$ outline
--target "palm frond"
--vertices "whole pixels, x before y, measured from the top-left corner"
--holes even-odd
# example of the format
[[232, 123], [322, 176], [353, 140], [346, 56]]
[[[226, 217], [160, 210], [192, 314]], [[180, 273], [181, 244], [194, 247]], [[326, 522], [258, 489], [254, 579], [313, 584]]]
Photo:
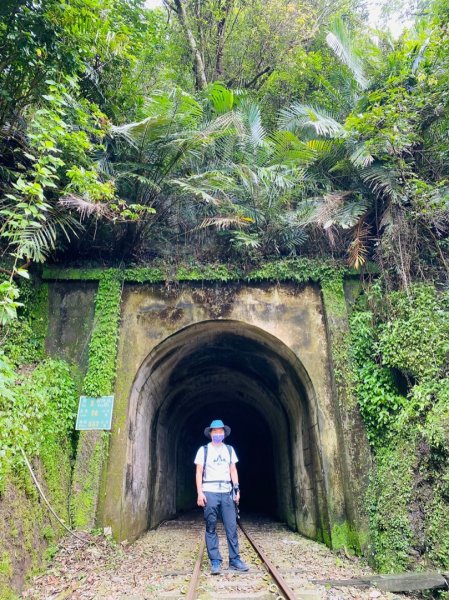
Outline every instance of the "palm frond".
[[16, 251], [19, 255], [24, 256], [35, 262], [44, 262], [48, 256], [56, 247], [59, 230], [63, 233], [69, 241], [71, 234], [76, 236], [81, 227], [80, 223], [70, 215], [56, 206], [55, 206], [48, 212], [45, 220], [30, 225], [20, 232], [20, 237], [16, 240], [12, 239], [17, 245]]
[[[276, 131], [270, 138], [272, 145], [272, 154], [269, 161], [275, 164], [296, 165], [307, 165], [316, 155], [316, 151], [305, 142], [301, 140], [291, 131]], [[327, 143], [327, 140], [322, 141]]]
[[357, 54], [354, 41], [344, 22], [341, 18], [336, 18], [332, 24], [331, 29], [325, 38], [328, 45], [343, 64], [345, 64], [350, 70], [361, 89], [366, 89], [370, 83], [364, 74], [363, 64]]
[[415, 74], [423, 60], [424, 60], [424, 55], [427, 48], [431, 40], [430, 35], [421, 46], [416, 56], [413, 61], [411, 68], [411, 73]]
[[343, 229], [348, 229], [356, 225], [365, 214], [366, 214], [370, 207], [370, 203], [368, 199], [363, 197], [357, 197], [351, 201], [345, 203], [339, 207], [338, 207], [333, 216], [334, 223]]
[[199, 226], [199, 228], [215, 227], [216, 229], [221, 230], [229, 229], [232, 227], [242, 228], [243, 227], [248, 227], [253, 221], [250, 217], [234, 216], [230, 217], [226, 216], [216, 216], [214, 217], [208, 217], [204, 219]]
[[256, 249], [261, 246], [261, 241], [258, 234], [252, 233], [248, 233], [241, 231], [232, 231], [233, 237], [230, 239], [233, 245], [238, 248], [243, 248], [241, 247]]
[[80, 219], [83, 220], [88, 217], [94, 215], [98, 218], [102, 217], [111, 219], [112, 213], [109, 207], [106, 203], [98, 202], [93, 202], [90, 200], [71, 193], [59, 199], [58, 204], [63, 207], [70, 210], [74, 210], [79, 213]]
[[182, 179], [171, 179], [167, 183], [178, 188], [182, 195], [195, 197], [207, 203], [219, 204], [228, 191], [232, 190], [235, 185], [233, 179], [219, 171], [208, 171], [203, 173], [191, 175]]
[[361, 175], [362, 179], [375, 196], [379, 198], [385, 196], [394, 201], [398, 200], [400, 193], [400, 189], [398, 184], [396, 171], [390, 168], [388, 169], [379, 165], [372, 165], [361, 170]]
[[368, 245], [370, 237], [370, 229], [369, 225], [362, 221], [354, 228], [353, 239], [348, 248], [348, 262], [349, 266], [358, 270], [362, 266], [365, 264], [368, 253]]
[[374, 158], [371, 154], [367, 148], [365, 143], [362, 142], [357, 144], [355, 148], [349, 157], [349, 159], [355, 167], [367, 167], [374, 162]]
[[150, 116], [138, 122], [129, 123], [118, 126], [112, 125], [110, 129], [112, 137], [122, 138], [131, 146], [137, 148], [142, 142], [144, 138], [148, 141], [155, 140], [159, 140], [167, 133], [167, 129], [172, 125], [172, 121], [169, 116], [162, 116]]
[[333, 116], [330, 112], [322, 108], [307, 105], [295, 102], [290, 107], [280, 110], [279, 123], [280, 128], [295, 132], [296, 131], [310, 131], [317, 135], [325, 137], [346, 137], [347, 134], [344, 128]]
[[262, 118], [260, 108], [256, 103], [248, 99], [246, 99], [240, 103], [238, 112], [242, 115], [242, 120], [247, 126], [248, 130], [247, 135], [249, 143], [256, 148], [262, 146], [266, 138], [266, 133], [262, 123]]
[[353, 191], [334, 191], [326, 194], [321, 197], [313, 199], [309, 199], [298, 207], [298, 214], [299, 222], [303, 225], [315, 224], [321, 227], [325, 230], [335, 226], [345, 229], [349, 229], [358, 223], [361, 217], [365, 215], [370, 207], [369, 199], [362, 197], [354, 196]]
[[206, 91], [206, 96], [210, 101], [215, 112], [220, 115], [228, 112], [232, 110], [234, 106], [234, 92], [219, 82], [215, 82], [208, 87]]

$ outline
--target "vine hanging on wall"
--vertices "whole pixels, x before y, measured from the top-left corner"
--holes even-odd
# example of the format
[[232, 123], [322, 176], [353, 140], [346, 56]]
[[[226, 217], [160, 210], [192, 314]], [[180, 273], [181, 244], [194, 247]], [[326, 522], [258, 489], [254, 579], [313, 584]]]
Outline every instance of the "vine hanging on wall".
[[[83, 384], [83, 393], [90, 396], [99, 396], [108, 395], [113, 392], [116, 372], [116, 359], [119, 328], [122, 281], [119, 270], [108, 270], [100, 274], [99, 284], [96, 298], [94, 324], [89, 349], [88, 369]], [[107, 457], [110, 437], [109, 432], [97, 431], [83, 431], [80, 436], [78, 444], [76, 462], [73, 474], [72, 486], [71, 513], [73, 524], [76, 528], [90, 528], [94, 525], [102, 472], [104, 463]]]

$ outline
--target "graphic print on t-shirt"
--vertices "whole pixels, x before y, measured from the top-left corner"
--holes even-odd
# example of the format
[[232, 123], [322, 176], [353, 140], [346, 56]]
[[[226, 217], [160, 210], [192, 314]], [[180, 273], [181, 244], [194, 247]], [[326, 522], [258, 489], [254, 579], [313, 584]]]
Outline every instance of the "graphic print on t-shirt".
[[[232, 463], [238, 462], [237, 455], [231, 446], [231, 458], [227, 445], [223, 444], [219, 446], [215, 446], [211, 443], [208, 444], [207, 459], [204, 480], [202, 486], [203, 492], [228, 492], [231, 490], [230, 477], [230, 457]], [[195, 464], [200, 465], [204, 464], [205, 447], [201, 446], [198, 451], [195, 458]]]
[[[225, 462], [223, 463], [228, 463], [229, 461], [229, 456], [228, 459], [227, 461], [221, 454], [219, 455], [213, 459], [213, 463], [215, 463], [219, 464]], [[227, 454], [229, 455], [229, 453]]]

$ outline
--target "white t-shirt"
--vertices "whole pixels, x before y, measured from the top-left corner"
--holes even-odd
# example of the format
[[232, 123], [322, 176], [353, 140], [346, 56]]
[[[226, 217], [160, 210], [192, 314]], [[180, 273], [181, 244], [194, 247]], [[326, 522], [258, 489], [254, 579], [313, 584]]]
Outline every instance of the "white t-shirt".
[[[224, 442], [218, 446], [208, 443], [207, 460], [202, 487], [203, 492], [230, 492], [231, 488], [230, 478], [230, 462], [234, 464], [238, 462], [237, 455], [231, 446], [231, 456], [227, 446]], [[202, 445], [197, 452], [194, 462], [197, 465], [203, 465], [205, 450]]]

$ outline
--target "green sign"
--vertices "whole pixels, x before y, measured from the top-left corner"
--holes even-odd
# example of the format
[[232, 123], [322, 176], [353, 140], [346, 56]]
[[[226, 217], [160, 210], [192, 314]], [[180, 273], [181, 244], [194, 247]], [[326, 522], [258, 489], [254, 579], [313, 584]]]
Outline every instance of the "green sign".
[[79, 402], [77, 419], [76, 424], [76, 430], [110, 430], [111, 428], [113, 406], [114, 400], [114, 396], [92, 397], [81, 396]]

